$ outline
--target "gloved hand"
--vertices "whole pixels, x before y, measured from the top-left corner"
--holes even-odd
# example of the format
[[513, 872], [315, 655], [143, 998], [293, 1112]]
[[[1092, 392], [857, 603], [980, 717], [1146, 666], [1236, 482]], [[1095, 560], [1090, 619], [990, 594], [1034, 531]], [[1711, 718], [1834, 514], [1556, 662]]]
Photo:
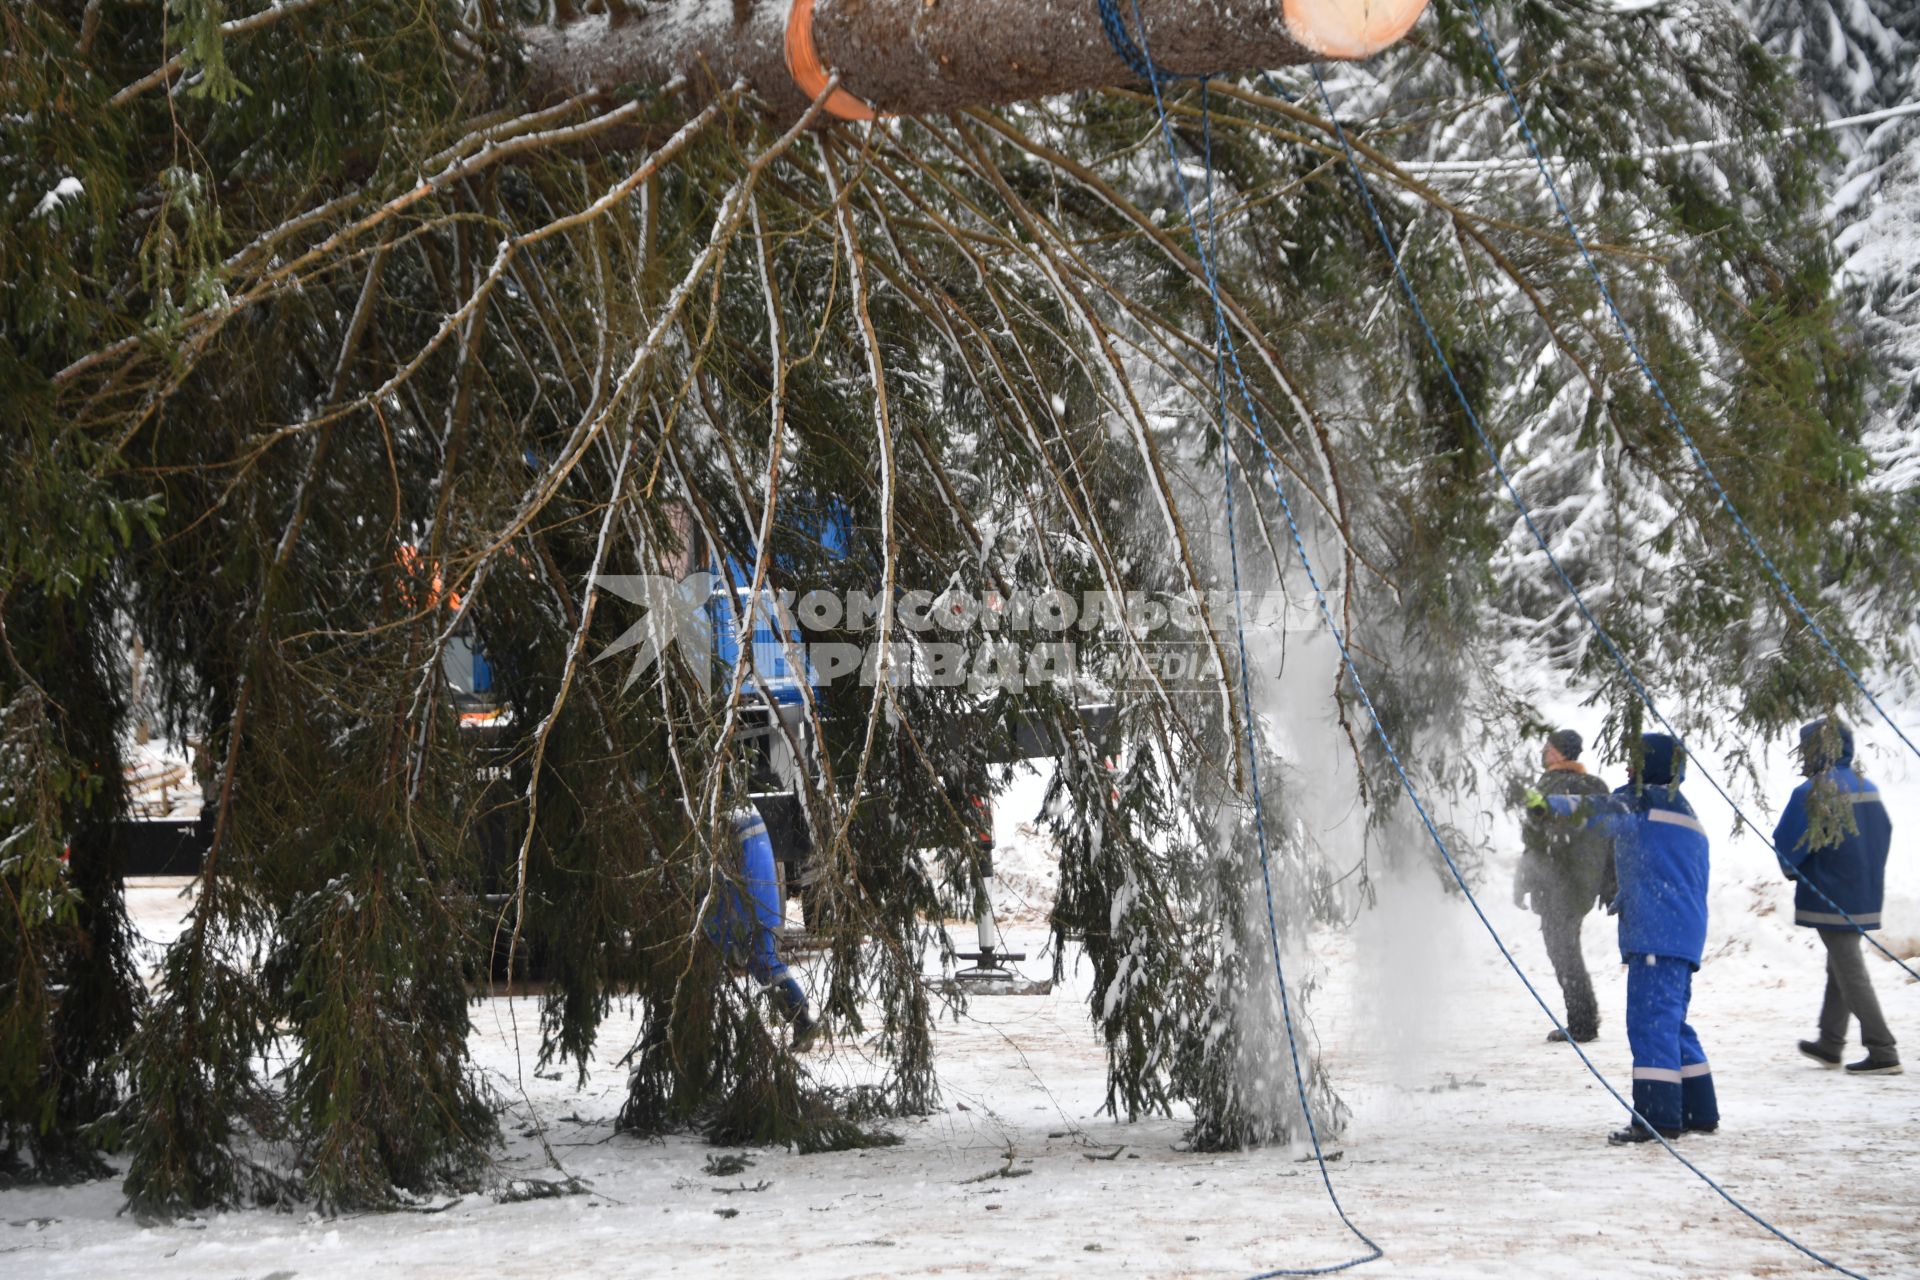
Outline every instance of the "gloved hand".
[[1523, 909], [1527, 907], [1528, 891], [1521, 879], [1516, 879], [1513, 890], [1513, 902], [1515, 906]]
[[1529, 786], [1524, 795], [1524, 805], [1528, 818], [1535, 820], [1545, 819], [1549, 812], [1549, 806], [1545, 796], [1536, 788]]

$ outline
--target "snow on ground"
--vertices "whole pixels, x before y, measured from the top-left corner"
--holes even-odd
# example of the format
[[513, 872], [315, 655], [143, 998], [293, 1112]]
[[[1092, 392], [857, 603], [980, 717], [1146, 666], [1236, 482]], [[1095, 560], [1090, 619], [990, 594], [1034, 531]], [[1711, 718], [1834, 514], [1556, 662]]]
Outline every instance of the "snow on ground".
[[[983, 998], [940, 1031], [941, 1110], [894, 1124], [900, 1147], [810, 1156], [755, 1149], [744, 1172], [718, 1178], [703, 1171], [713, 1149], [694, 1139], [640, 1140], [612, 1132], [625, 1074], [615, 1065], [639, 1030], [630, 1010], [610, 1020], [585, 1087], [568, 1072], [533, 1073], [537, 1006], [495, 998], [475, 1004], [474, 1053], [507, 1106], [502, 1171], [515, 1179], [560, 1179], [532, 1132], [537, 1122], [563, 1170], [591, 1184], [591, 1194], [508, 1204], [481, 1193], [414, 1211], [333, 1219], [256, 1210], [152, 1227], [122, 1216], [118, 1183], [0, 1192], [0, 1272], [12, 1276], [291, 1277], [394, 1273], [420, 1277], [494, 1275], [875, 1277], [1129, 1275], [1209, 1278], [1339, 1262], [1356, 1254], [1301, 1149], [1204, 1156], [1181, 1150], [1179, 1118], [1123, 1124], [1101, 1114], [1104, 1060], [1086, 1019], [1084, 965], [1050, 996]], [[1542, 1042], [1546, 1025], [1463, 902], [1425, 878], [1384, 883], [1381, 904], [1351, 932], [1311, 940], [1326, 983], [1313, 1005], [1316, 1038], [1354, 1117], [1329, 1170], [1348, 1212], [1387, 1254], [1355, 1274], [1398, 1277], [1812, 1276], [1820, 1269], [1737, 1214], [1658, 1148], [1612, 1149], [1601, 1138], [1622, 1116], [1567, 1048]], [[1697, 979], [1694, 1019], [1714, 1064], [1725, 1118], [1720, 1135], [1683, 1139], [1681, 1148], [1754, 1208], [1814, 1248], [1870, 1277], [1920, 1271], [1920, 1076], [1851, 1080], [1803, 1062], [1792, 1043], [1810, 1032], [1822, 982], [1812, 937], [1784, 922], [1789, 898], [1756, 846], [1717, 838], [1712, 957]], [[1039, 793], [1031, 778], [996, 809], [1003, 927], [1042, 972], [1045, 841], [1026, 823]], [[1585, 942], [1607, 1019], [1592, 1056], [1616, 1081], [1627, 1079], [1622, 978], [1607, 921], [1593, 918]], [[1505, 901], [1507, 867], [1496, 867], [1484, 901], [1528, 973], [1554, 991], [1534, 920]], [[1920, 1026], [1920, 988], [1883, 961], [1871, 966], [1896, 1032]], [[1920, 771], [1880, 754], [1898, 832], [1920, 826]], [[177, 884], [134, 888], [134, 911], [151, 933], [173, 927], [184, 904]], [[862, 1045], [851, 1037], [812, 1061], [827, 1080], [863, 1076]], [[1912, 928], [1920, 870], [1902, 836], [1897, 918]], [[1711, 831], [1728, 825], [1696, 794]], [[1791, 782], [1774, 760], [1769, 783]]]

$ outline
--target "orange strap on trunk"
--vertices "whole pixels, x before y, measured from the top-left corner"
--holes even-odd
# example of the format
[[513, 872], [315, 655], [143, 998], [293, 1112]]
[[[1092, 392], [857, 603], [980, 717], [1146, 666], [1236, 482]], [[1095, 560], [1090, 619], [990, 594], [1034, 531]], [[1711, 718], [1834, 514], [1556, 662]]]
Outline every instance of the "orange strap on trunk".
[[[828, 76], [821, 62], [814, 42], [813, 29], [814, 0], [793, 0], [790, 9], [785, 42], [787, 67], [796, 85], [809, 100], [817, 99], [828, 83]], [[872, 107], [843, 88], [837, 86], [825, 100], [824, 111], [842, 120], [871, 120], [877, 117]]]

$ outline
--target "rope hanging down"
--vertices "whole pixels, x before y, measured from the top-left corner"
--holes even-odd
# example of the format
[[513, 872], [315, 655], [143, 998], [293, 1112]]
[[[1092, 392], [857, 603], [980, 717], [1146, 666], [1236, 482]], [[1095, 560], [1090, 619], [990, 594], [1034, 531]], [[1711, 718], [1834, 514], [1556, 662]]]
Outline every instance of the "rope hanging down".
[[[1152, 86], [1162, 134], [1186, 210], [1187, 220], [1201, 257], [1214, 308], [1215, 334], [1216, 388], [1221, 398], [1221, 425], [1224, 447], [1228, 426], [1227, 407], [1225, 401], [1225, 364], [1230, 363], [1248, 414], [1248, 420], [1265, 461], [1270, 483], [1281, 506], [1296, 555], [1313, 590], [1318, 610], [1339, 650], [1342, 662], [1365, 706], [1373, 727], [1404, 790], [1419, 816], [1430, 838], [1497, 949], [1552, 1024], [1564, 1034], [1565, 1030], [1547, 1002], [1519, 964], [1468, 884], [1444, 839], [1440, 834], [1383, 725], [1312, 565], [1293, 510], [1278, 472], [1278, 467], [1259, 423], [1258, 410], [1239, 360], [1234, 339], [1226, 323], [1219, 293], [1218, 275], [1214, 249], [1217, 245], [1217, 232], [1213, 219], [1210, 117], [1206, 111], [1206, 77], [1202, 77], [1203, 113], [1203, 135], [1206, 140], [1206, 160], [1208, 215], [1207, 243], [1202, 242], [1184, 175], [1180, 169], [1178, 153], [1170, 122], [1160, 90], [1162, 78], [1172, 78], [1154, 68], [1145, 46], [1145, 27], [1138, 10], [1138, 0], [1132, 0], [1136, 21], [1140, 22], [1143, 40], [1139, 52], [1145, 77]], [[1656, 1139], [1672, 1157], [1696, 1176], [1732, 1207], [1777, 1238], [1823, 1266], [1857, 1280], [1865, 1280], [1861, 1275], [1824, 1257], [1793, 1238], [1735, 1198], [1721, 1185], [1656, 1133]], [[1379, 1248], [1348, 1220], [1333, 1190], [1324, 1157], [1320, 1151], [1310, 1111], [1307, 1115], [1310, 1132], [1315, 1136], [1315, 1152], [1326, 1189], [1343, 1221], [1353, 1233], [1374, 1251], [1369, 1256], [1328, 1268], [1267, 1272], [1253, 1280], [1282, 1275], [1318, 1274], [1345, 1269], [1380, 1256]], [[1284, 976], [1280, 971], [1265, 836], [1256, 785], [1256, 829], [1261, 841], [1262, 869], [1267, 890], [1270, 936], [1274, 941], [1274, 960], [1282, 983], [1283, 1001], [1285, 993]], [[1568, 1041], [1585, 1068], [1636, 1121], [1645, 1123], [1631, 1104], [1595, 1065], [1582, 1047], [1568, 1036]], [[1118, 23], [1114, 0], [1099, 0], [1103, 20], [1118, 54], [1131, 65], [1128, 50], [1132, 43], [1113, 39], [1113, 32], [1125, 33], [1124, 26]], [[1339, 126], [1323, 81], [1319, 87], [1351, 170], [1360, 181], [1371, 211], [1372, 201], [1344, 133]], [[1430, 327], [1426, 325], [1429, 337], [1463, 406], [1473, 416], [1455, 377]], [[1425, 320], [1388, 237], [1386, 244], [1410, 298], [1425, 327]], [[1225, 454], [1226, 505], [1230, 514], [1232, 507], [1231, 450], [1227, 445]], [[1248, 705], [1244, 631], [1240, 628], [1238, 638], [1242, 660], [1243, 705]], [[1597, 624], [1576, 593], [1576, 599], [1592, 624], [1624, 665], [1624, 658]], [[1287, 1023], [1290, 1050], [1293, 1054], [1297, 1085], [1300, 1080], [1297, 1050], [1289, 1012]], [[1228, 533], [1236, 584], [1238, 580], [1237, 549], [1230, 519]], [[1622, 667], [1645, 699], [1646, 693], [1628, 666]], [[1530, 514], [1520, 503], [1530, 528], [1539, 536]], [[1555, 560], [1555, 565], [1571, 590], [1573, 584]], [[1384, 227], [1374, 209], [1376, 227], [1385, 238]], [[1715, 786], [1725, 798], [1725, 793], [1716, 782]], [[1514, 501], [1520, 502], [1518, 494], [1513, 492]], [[1251, 723], [1249, 719], [1249, 741], [1251, 745]]]
[[[1371, 187], [1351, 150], [1317, 69], [1315, 75], [1326, 112], [1346, 156], [1349, 170], [1376, 233], [1392, 265], [1401, 288], [1433, 354], [1440, 363], [1450, 389], [1531, 537], [1542, 551], [1586, 626], [1593, 632], [1647, 710], [1682, 749], [1690, 763], [1698, 760], [1677, 728], [1665, 716], [1621, 648], [1595, 615], [1569, 573], [1554, 553], [1457, 378], [1407, 274], [1377, 206]], [[1802, 882], [1874, 947], [1919, 983], [1920, 975], [1814, 883], [1803, 877]], [[1772, 836], [1753, 820], [1721, 782], [1702, 765], [1698, 771], [1742, 824], [1771, 849]], [[1276, 97], [1293, 100], [1263, 71], [1262, 80]]]
[[[1258, 748], [1251, 709], [1249, 667], [1240, 597], [1240, 574], [1233, 519], [1232, 459], [1229, 435], [1225, 353], [1231, 340], [1220, 301], [1216, 269], [1210, 114], [1203, 113], [1205, 148], [1207, 235], [1202, 237], [1187, 184], [1180, 168], [1170, 123], [1161, 96], [1162, 83], [1176, 77], [1159, 69], [1152, 61], [1139, 0], [1129, 0], [1141, 35], [1137, 46], [1128, 33], [1114, 0], [1098, 0], [1102, 23], [1117, 54], [1152, 87], [1164, 139], [1179, 187], [1188, 225], [1205, 272], [1213, 302], [1215, 378], [1219, 406], [1225, 482], [1224, 505], [1235, 596], [1235, 627], [1255, 829], [1271, 952], [1298, 1101], [1325, 1191], [1344, 1227], [1369, 1250], [1366, 1254], [1323, 1267], [1275, 1269], [1261, 1272], [1251, 1280], [1273, 1280], [1278, 1277], [1327, 1275], [1350, 1269], [1383, 1257], [1383, 1250], [1351, 1221], [1334, 1188], [1309, 1099], [1291, 1007], [1291, 999], [1279, 946], [1270, 857], [1258, 767]], [[1199, 76], [1204, 104], [1208, 77]]]
[[1798, 597], [1730, 497], [1670, 401], [1601, 274], [1580, 229], [1549, 168], [1476, 0], [1464, 1], [1535, 164], [1607, 307], [1638, 367], [1693, 462], [1785, 600], [1856, 689], [1915, 756], [1920, 758], [1920, 751], [1840, 652]]
[[[815, 0], [792, 0], [785, 35], [785, 53], [788, 70], [796, 86], [808, 100], [816, 100], [827, 87], [829, 76], [820, 58], [814, 41], [813, 24]], [[836, 86], [826, 98], [822, 109], [838, 119], [853, 121], [870, 121], [878, 117], [871, 106], [842, 87]]]
[[[1214, 308], [1216, 361], [1223, 353], [1236, 379], [1249, 421], [1264, 458], [1270, 482], [1283, 512], [1295, 553], [1311, 586], [1320, 615], [1340, 652], [1342, 663], [1367, 711], [1374, 730], [1404, 790], [1453, 877], [1506, 962], [1555, 1028], [1566, 1031], [1549, 1005], [1516, 960], [1471, 889], [1411, 779], [1378, 714], [1308, 555], [1295, 513], [1278, 474], [1278, 467], [1259, 423], [1258, 408], [1247, 382], [1220, 299], [1216, 258], [1200, 235], [1186, 181], [1179, 165], [1177, 147], [1156, 76], [1150, 77], [1163, 138], [1202, 261]], [[1807, 1257], [1854, 1280], [1866, 1280], [1860, 1275], [1818, 1254], [1733, 1197], [1726, 1189], [1656, 1134], [1655, 1139], [1675, 1159], [1742, 1214]], [[1331, 1268], [1266, 1272], [1255, 1280], [1282, 1275], [1320, 1274], [1330, 1270], [1343, 1270], [1378, 1255], [1378, 1248], [1349, 1222], [1334, 1193], [1309, 1112], [1309, 1131], [1315, 1135], [1315, 1152], [1328, 1193], [1347, 1228], [1375, 1250], [1375, 1254]], [[1638, 1123], [1647, 1123], [1577, 1043], [1567, 1039], [1586, 1069]], [[1288, 1026], [1290, 1050], [1294, 1053], [1296, 1077], [1299, 1081], [1298, 1056], [1289, 1015]], [[1224, 371], [1216, 371], [1216, 385], [1224, 391]], [[1272, 929], [1270, 875], [1267, 880], [1270, 929]], [[1210, 193], [1211, 181], [1211, 157], [1209, 153], [1207, 168]], [[1276, 970], [1278, 966], [1277, 934], [1274, 938]], [[1268, 872], [1262, 839], [1263, 873]], [[1114, 0], [1100, 0], [1104, 11]], [[1223, 413], [1221, 426], [1224, 434], [1228, 425]], [[1230, 502], [1231, 473], [1226, 478]], [[1132, 0], [1138, 22], [1138, 0]], [[1246, 671], [1244, 661], [1242, 669], [1244, 690]], [[1345, 149], [1344, 131], [1338, 134]], [[1244, 652], [1244, 632], [1239, 638]]]
[[[1505, 960], [1554, 1025], [1564, 1035], [1566, 1030], [1510, 951], [1465, 880], [1445, 842], [1436, 829], [1385, 732], [1310, 566], [1307, 571], [1323, 616], [1341, 650], [1343, 660], [1400, 781], [1415, 806], [1455, 880]], [[1401, 284], [1459, 403], [1486, 448], [1492, 447], [1424, 313], [1378, 211], [1319, 72], [1314, 72], [1318, 90], [1350, 171], [1355, 178], [1374, 224], [1384, 243]], [[1569, 1035], [1566, 1040], [1588, 1072], [1640, 1123], [1647, 1126], [1663, 1149], [1740, 1213], [1805, 1256], [1838, 1273], [1861, 1280], [1860, 1274], [1824, 1257], [1745, 1205], [1674, 1147], [1647, 1123], [1593, 1062], [1582, 1046]], [[1622, 669], [1657, 717], [1659, 711], [1608, 635], [1601, 629], [1558, 561], [1551, 554], [1495, 452], [1494, 461], [1511, 496], [1584, 615], [1622, 665]], [[1276, 473], [1272, 479], [1292, 530], [1291, 512]], [[1305, 565], [1305, 552], [1295, 531], [1296, 549]], [[1255, 414], [1251, 394], [1247, 393], [1248, 414]], [[1256, 422], [1255, 431], [1266, 447]]]

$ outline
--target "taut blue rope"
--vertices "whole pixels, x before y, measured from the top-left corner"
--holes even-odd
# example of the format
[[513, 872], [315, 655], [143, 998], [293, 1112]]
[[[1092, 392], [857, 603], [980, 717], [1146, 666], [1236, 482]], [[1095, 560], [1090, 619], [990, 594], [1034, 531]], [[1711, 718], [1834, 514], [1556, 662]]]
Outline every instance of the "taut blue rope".
[[[1494, 465], [1526, 525], [1547, 556], [1586, 621], [1599, 636], [1633, 687], [1662, 725], [1673, 731], [1613, 640], [1600, 625], [1562, 565], [1553, 554], [1509, 476], [1463, 389], [1414, 291], [1334, 109], [1322, 77], [1316, 67], [1314, 74], [1321, 98], [1370, 217], [1394, 267], [1398, 279], [1457, 400]], [[1335, 626], [1317, 581], [1314, 588], [1352, 676], [1391, 760], [1455, 879], [1510, 966], [1562, 1034], [1566, 1031], [1541, 995], [1520, 968], [1465, 881], [1445, 843], [1426, 814], [1389, 742]], [[1661, 1146], [1730, 1205], [1777, 1238], [1823, 1266], [1859, 1280], [1859, 1274], [1827, 1258], [1795, 1239], [1731, 1195], [1724, 1187], [1678, 1151], [1643, 1118], [1598, 1069], [1582, 1047], [1569, 1035], [1566, 1040], [1586, 1068], [1621, 1105], [1652, 1133]], [[1739, 814], [1740, 810], [1716, 781], [1714, 787]]]
[[[1152, 88], [1160, 123], [1177, 178], [1187, 221], [1206, 272], [1214, 310], [1215, 381], [1219, 407], [1225, 481], [1226, 528], [1235, 593], [1235, 627], [1254, 819], [1271, 951], [1298, 1100], [1324, 1188], [1344, 1227], [1369, 1250], [1364, 1255], [1323, 1267], [1274, 1269], [1259, 1273], [1251, 1280], [1273, 1280], [1277, 1277], [1324, 1275], [1344, 1271], [1383, 1257], [1382, 1249], [1353, 1223], [1335, 1192], [1309, 1099], [1278, 938], [1269, 849], [1258, 769], [1259, 754], [1250, 699], [1250, 681], [1240, 593], [1240, 574], [1233, 520], [1232, 469], [1225, 360], [1221, 356], [1230, 343], [1220, 302], [1212, 248], [1215, 232], [1212, 173], [1210, 113], [1202, 114], [1207, 180], [1207, 233], [1202, 235], [1184, 177], [1180, 173], [1171, 128], [1162, 97], [1162, 82], [1170, 77], [1153, 64], [1138, 0], [1129, 0], [1141, 38], [1136, 46], [1127, 32], [1114, 0], [1098, 0], [1102, 21], [1115, 50]], [[1204, 105], [1208, 77], [1200, 77]]]
[[[1208, 185], [1208, 231], [1203, 240], [1193, 210], [1191, 196], [1179, 165], [1177, 148], [1161, 90], [1162, 75], [1152, 64], [1137, 0], [1132, 0], [1135, 20], [1142, 32], [1139, 53], [1144, 69], [1143, 78], [1147, 79], [1152, 88], [1162, 134], [1180, 191], [1188, 222], [1201, 258], [1213, 306], [1215, 330], [1216, 390], [1220, 394], [1226, 489], [1226, 505], [1229, 515], [1228, 536], [1236, 584], [1238, 580], [1237, 548], [1231, 523], [1232, 499], [1231, 447], [1227, 440], [1229, 425], [1225, 395], [1224, 363], [1230, 363], [1246, 409], [1250, 425], [1261, 450], [1272, 487], [1281, 506], [1296, 555], [1314, 593], [1317, 607], [1340, 652], [1343, 665], [1366, 709], [1375, 732], [1404, 790], [1452, 875], [1502, 956], [1553, 1025], [1564, 1034], [1565, 1028], [1514, 957], [1471, 889], [1412, 781], [1384, 726], [1332, 611], [1325, 592], [1315, 572], [1294, 512], [1278, 473], [1277, 465], [1259, 423], [1258, 409], [1237, 354], [1237, 346], [1226, 322], [1220, 294], [1213, 242], [1217, 242], [1217, 232], [1213, 217], [1210, 119], [1206, 115], [1205, 81], [1203, 77], [1203, 135], [1207, 145], [1206, 166]], [[1774, 1236], [1821, 1265], [1857, 1280], [1866, 1280], [1863, 1276], [1827, 1259], [1793, 1238], [1735, 1198], [1722, 1186], [1678, 1151], [1654, 1130], [1595, 1065], [1583, 1049], [1569, 1035], [1568, 1042], [1588, 1071], [1635, 1120], [1648, 1128], [1666, 1151], [1730, 1205]], [[1289, 1039], [1302, 1106], [1306, 1108], [1305, 1092], [1278, 951], [1269, 865], [1257, 780], [1255, 784], [1256, 830], [1259, 838], [1276, 972], [1280, 978]], [[1265, 1272], [1253, 1280], [1262, 1280], [1281, 1275], [1322, 1274], [1329, 1271], [1343, 1270], [1380, 1256], [1379, 1248], [1350, 1222], [1333, 1190], [1324, 1157], [1321, 1153], [1310, 1110], [1306, 1110], [1307, 1119], [1322, 1177], [1330, 1198], [1348, 1229], [1374, 1251], [1371, 1255], [1327, 1268]], [[1115, 29], [1125, 35], [1124, 25], [1119, 22], [1114, 0], [1098, 0], [1103, 20], [1111, 39]], [[1247, 701], [1248, 679], [1243, 625], [1236, 609], [1236, 624], [1241, 663], [1241, 681], [1244, 706]], [[1464, 408], [1467, 402], [1429, 326], [1429, 337]], [[1349, 165], [1357, 174], [1358, 168], [1342, 130], [1338, 135]], [[1249, 705], [1248, 710], [1248, 739], [1251, 747], [1254, 743]], [[1116, 50], [1124, 60], [1129, 60], [1125, 49], [1115, 40]], [[1599, 631], [1581, 600], [1582, 611]], [[1326, 101], [1325, 85], [1320, 83], [1321, 96]], [[1628, 669], [1629, 678], [1639, 687], [1639, 682]], [[1534, 528], [1530, 513], [1526, 513], [1529, 527]], [[1334, 114], [1328, 100], [1329, 115]]]

